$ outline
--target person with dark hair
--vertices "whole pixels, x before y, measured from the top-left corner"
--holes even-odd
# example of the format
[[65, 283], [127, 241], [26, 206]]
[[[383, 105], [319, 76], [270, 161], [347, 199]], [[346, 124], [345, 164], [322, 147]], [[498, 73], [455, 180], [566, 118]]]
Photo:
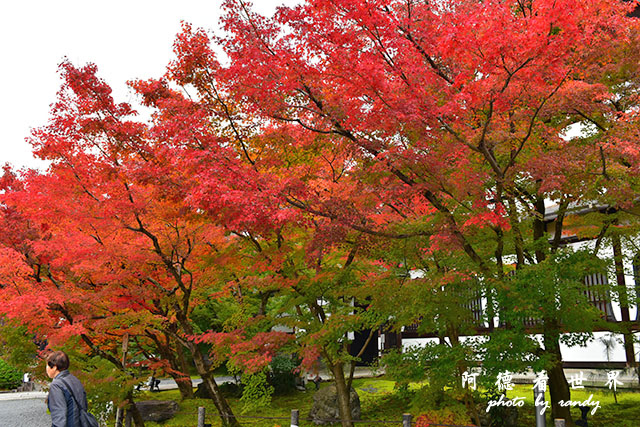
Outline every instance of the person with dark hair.
[[88, 408], [88, 405], [84, 388], [80, 381], [68, 371], [69, 365], [69, 359], [66, 353], [59, 351], [54, 351], [47, 356], [46, 373], [52, 380], [47, 401], [52, 420], [52, 427], [81, 427], [79, 406], [86, 412]]

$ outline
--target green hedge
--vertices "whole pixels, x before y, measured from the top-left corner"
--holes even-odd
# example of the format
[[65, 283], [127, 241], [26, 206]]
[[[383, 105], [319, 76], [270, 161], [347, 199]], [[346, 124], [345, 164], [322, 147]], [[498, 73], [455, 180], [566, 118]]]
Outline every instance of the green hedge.
[[270, 365], [271, 369], [269, 376], [269, 382], [273, 387], [277, 395], [290, 393], [295, 390], [295, 385], [296, 375], [295, 371], [299, 365], [299, 361], [288, 356], [278, 355], [273, 358]]
[[7, 364], [4, 360], [0, 359], [0, 390], [12, 390], [18, 387], [22, 384], [22, 374], [17, 370], [11, 366]]

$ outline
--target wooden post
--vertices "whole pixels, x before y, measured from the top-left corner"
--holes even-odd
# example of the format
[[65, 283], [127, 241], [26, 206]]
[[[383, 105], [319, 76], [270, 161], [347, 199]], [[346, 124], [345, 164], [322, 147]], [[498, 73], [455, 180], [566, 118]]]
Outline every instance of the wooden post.
[[566, 426], [566, 422], [565, 419], [554, 419], [555, 427], [564, 427]]
[[205, 425], [205, 414], [206, 416], [205, 408], [203, 407], [199, 407], [198, 410], [198, 420], [197, 427], [204, 427]]
[[403, 413], [403, 418], [402, 423], [403, 421], [403, 427], [411, 427], [412, 417], [412, 415], [410, 414], [405, 413], [404, 415]]
[[292, 409], [291, 412], [291, 427], [299, 427], [299, 410], [297, 409]]
[[122, 366], [124, 370], [126, 367], [126, 358], [128, 350], [129, 340], [129, 334], [125, 333], [123, 337], [122, 348]]

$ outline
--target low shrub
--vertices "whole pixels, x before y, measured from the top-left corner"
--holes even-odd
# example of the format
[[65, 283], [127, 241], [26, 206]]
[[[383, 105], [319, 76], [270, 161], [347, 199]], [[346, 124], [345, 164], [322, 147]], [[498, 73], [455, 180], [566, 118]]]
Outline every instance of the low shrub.
[[276, 395], [287, 394], [292, 392], [295, 390], [296, 382], [296, 370], [299, 365], [299, 361], [288, 356], [278, 355], [273, 358], [270, 365], [269, 380], [270, 385], [273, 387]]
[[466, 407], [460, 398], [455, 392], [455, 390], [445, 389], [437, 385], [425, 384], [414, 393], [411, 403], [411, 411], [414, 413], [420, 413], [433, 410], [437, 410], [447, 408]]
[[454, 410], [445, 408], [445, 409], [436, 410], [425, 413], [418, 416], [415, 421], [415, 427], [427, 427], [433, 425], [469, 425], [469, 420], [467, 415], [459, 410]]
[[10, 390], [14, 389], [18, 387], [22, 384], [22, 374], [17, 370], [13, 367], [6, 363], [4, 360], [0, 359], [0, 390]]
[[416, 426], [420, 427], [434, 424], [468, 425], [470, 420], [466, 407], [462, 400], [462, 396], [458, 394], [455, 390], [447, 389], [437, 385], [426, 384], [416, 391], [411, 402], [411, 413], [421, 414], [416, 420]]
[[242, 396], [240, 400], [243, 404], [242, 413], [245, 413], [259, 409], [268, 407], [271, 403], [272, 396], [274, 391], [273, 387], [267, 382], [267, 376], [265, 372], [260, 372], [250, 375], [244, 375], [242, 378], [242, 383], [243, 387], [242, 392]]
[[[229, 381], [228, 383], [223, 383], [218, 386], [220, 393], [226, 398], [240, 398], [242, 395], [242, 388], [238, 385]], [[196, 397], [201, 397], [200, 395]]]

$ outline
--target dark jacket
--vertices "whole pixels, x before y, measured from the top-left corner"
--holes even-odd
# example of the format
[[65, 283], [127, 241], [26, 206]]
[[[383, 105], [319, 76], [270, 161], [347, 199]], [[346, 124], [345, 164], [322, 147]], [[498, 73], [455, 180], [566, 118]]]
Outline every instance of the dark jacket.
[[48, 406], [51, 414], [52, 422], [52, 427], [80, 427], [79, 412], [76, 403], [70, 393], [74, 393], [73, 394], [83, 409], [87, 410], [88, 406], [84, 388], [80, 381], [67, 370], [63, 370], [53, 380], [50, 385], [48, 400]]

